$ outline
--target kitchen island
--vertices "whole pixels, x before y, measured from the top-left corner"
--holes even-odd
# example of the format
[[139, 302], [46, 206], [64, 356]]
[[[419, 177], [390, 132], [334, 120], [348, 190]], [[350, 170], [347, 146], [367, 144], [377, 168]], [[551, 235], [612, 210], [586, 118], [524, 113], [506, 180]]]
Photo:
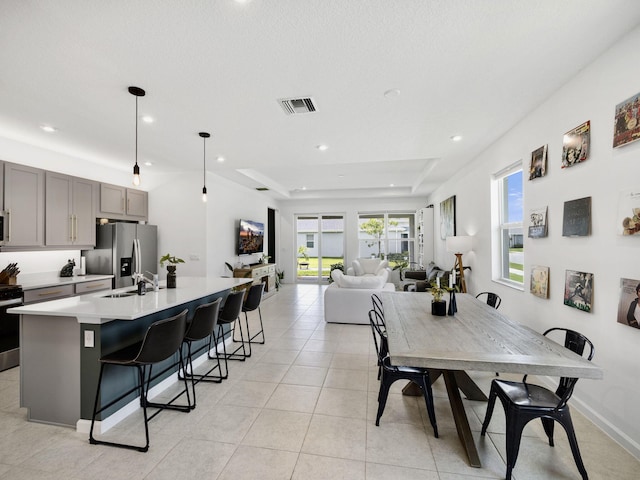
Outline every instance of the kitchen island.
[[[180, 277], [176, 289], [161, 288], [158, 292], [150, 291], [141, 296], [133, 293], [135, 289], [131, 287], [12, 308], [9, 313], [20, 314], [20, 406], [28, 408], [28, 420], [75, 427], [79, 431], [88, 431], [91, 419], [100, 366], [99, 357], [141, 340], [150, 324], [188, 309], [190, 319], [198, 305], [226, 296], [230, 290], [248, 283], [252, 279], [228, 278]], [[114, 368], [105, 371], [100, 403], [104, 404], [136, 385], [136, 377], [133, 369]], [[133, 393], [101, 415], [101, 430], [106, 430], [137, 408], [137, 395]], [[175, 381], [177, 370], [177, 354], [175, 359], [171, 359], [158, 366], [158, 371], [168, 367], [173, 367], [155, 382], [157, 391]]]

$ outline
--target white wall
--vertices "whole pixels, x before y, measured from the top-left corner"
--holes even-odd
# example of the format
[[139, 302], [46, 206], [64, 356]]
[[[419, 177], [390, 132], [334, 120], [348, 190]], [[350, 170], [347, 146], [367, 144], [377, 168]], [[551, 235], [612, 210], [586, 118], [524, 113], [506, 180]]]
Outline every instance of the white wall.
[[[478, 155], [468, 167], [434, 192], [429, 200], [435, 204], [435, 225], [439, 225], [439, 201], [456, 194], [458, 234], [474, 234], [474, 251], [463, 258], [473, 268], [467, 282], [470, 293], [488, 290], [498, 293], [503, 299], [500, 311], [540, 332], [552, 326], [564, 326], [585, 333], [596, 345], [595, 362], [604, 369], [604, 381], [582, 380], [578, 382], [573, 402], [635, 455], [640, 458], [640, 410], [637, 406], [640, 395], [640, 331], [616, 322], [620, 278], [640, 279], [640, 236], [624, 237], [616, 235], [618, 193], [623, 189], [640, 187], [640, 141], [614, 150], [612, 146], [615, 105], [639, 92], [640, 65], [637, 61], [637, 46], [640, 42], [640, 29], [636, 29], [525, 118], [492, 146]], [[545, 144], [549, 144], [547, 176], [524, 183], [524, 214], [537, 207], [548, 206], [549, 236], [541, 239], [525, 239], [525, 292], [492, 281], [491, 264], [491, 205], [490, 184], [492, 174], [520, 159], [524, 161], [526, 171], [532, 150]], [[564, 276], [567, 269], [594, 273], [593, 313], [586, 313], [563, 305]], [[564, 201], [592, 196], [592, 233], [588, 238], [562, 238], [562, 215]], [[591, 121], [591, 153], [585, 162], [563, 170], [560, 163], [563, 134], [587, 120]], [[532, 265], [550, 266], [550, 299], [541, 299], [529, 293], [529, 274]], [[447, 253], [436, 230], [436, 259], [447, 266], [453, 262], [453, 255]]]
[[290, 201], [280, 201], [280, 212], [281, 226], [279, 236], [278, 267], [285, 272], [284, 283], [292, 282], [296, 275], [296, 263], [297, 251], [295, 233], [295, 214], [343, 214], [345, 219], [345, 265], [349, 266], [351, 261], [358, 257], [358, 214], [366, 212], [413, 212], [426, 205], [424, 198], [391, 198], [369, 199], [351, 199]]

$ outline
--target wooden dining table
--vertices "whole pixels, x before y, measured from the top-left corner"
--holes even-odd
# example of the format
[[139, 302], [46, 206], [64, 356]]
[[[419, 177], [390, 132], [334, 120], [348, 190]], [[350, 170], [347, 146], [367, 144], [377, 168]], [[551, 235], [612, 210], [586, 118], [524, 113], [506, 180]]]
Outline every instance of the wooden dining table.
[[505, 316], [498, 311], [468, 294], [456, 293], [457, 312], [451, 316], [435, 316], [431, 314], [431, 294], [422, 292], [384, 292], [382, 296], [391, 365], [422, 367], [430, 369], [432, 382], [441, 374], [444, 379], [458, 435], [465, 449], [471, 466], [482, 467], [459, 391], [464, 391], [468, 399], [486, 400], [486, 396], [468, 376], [467, 371], [483, 371], [599, 379], [603, 377], [602, 368], [537, 332]]

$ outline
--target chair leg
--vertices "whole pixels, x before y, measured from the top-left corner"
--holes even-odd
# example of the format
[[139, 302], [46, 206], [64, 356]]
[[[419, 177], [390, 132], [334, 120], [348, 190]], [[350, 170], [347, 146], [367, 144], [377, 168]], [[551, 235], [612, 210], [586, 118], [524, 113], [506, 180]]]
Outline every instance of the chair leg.
[[436, 420], [431, 386], [430, 379], [426, 376], [422, 376], [421, 383], [420, 387], [421, 387], [425, 401], [428, 414], [434, 433], [435, 438], [438, 438], [438, 430]]
[[546, 418], [542, 417], [541, 420], [544, 430], [548, 438], [549, 446], [554, 447], [554, 442], [553, 438], [554, 430], [554, 420], [549, 418]]
[[522, 431], [529, 419], [522, 419], [515, 411], [511, 411], [503, 401], [506, 417], [506, 446], [507, 468], [506, 479], [511, 480], [512, 471], [515, 466], [521, 441]]
[[[254, 335], [249, 338], [249, 342], [251, 343], [264, 344], [265, 340], [263, 324], [260, 307], [259, 306], [257, 310], [259, 315], [260, 330]], [[254, 341], [255, 338], [259, 336], [259, 335], [263, 336], [261, 341]], [[247, 315], [247, 312], [245, 312], [245, 319]], [[248, 323], [248, 318], [247, 321]]]
[[493, 412], [497, 395], [497, 393], [493, 386], [490, 391], [490, 394], [487, 405], [486, 412], [481, 431], [481, 436], [485, 436], [487, 428], [490, 422]]
[[379, 422], [385, 408], [389, 391], [391, 385], [388, 384], [383, 371], [382, 379], [380, 383], [380, 388], [378, 398], [378, 402], [379, 404], [375, 424], [379, 427]]
[[[220, 378], [223, 380], [228, 378], [228, 363], [227, 358], [226, 345], [224, 339], [224, 333], [222, 325], [218, 325], [218, 335], [212, 335], [215, 346], [215, 355], [218, 360], [218, 364], [220, 365], [220, 356], [218, 350], [218, 339], [222, 338], [222, 342], [223, 350], [222, 358], [224, 361], [225, 367], [225, 371], [224, 376], [220, 367]], [[210, 350], [208, 355], [211, 360], [215, 357], [211, 357]]]
[[191, 409], [195, 409], [196, 405], [196, 399], [195, 384], [193, 372], [192, 353], [192, 342], [184, 340], [187, 346], [187, 363], [185, 367], [178, 370], [178, 379], [186, 382], [187, 378], [191, 379], [192, 392], [193, 400], [193, 404], [189, 404]]
[[562, 414], [562, 416], [559, 420], [566, 432], [576, 465], [581, 475], [583, 480], [588, 480], [588, 476], [584, 465], [581, 456], [571, 417], [569, 412], [567, 408], [566, 414]]
[[[231, 337], [234, 342], [241, 343], [232, 353], [225, 354], [228, 360], [232, 360], [243, 361], [251, 356], [251, 346], [249, 342], [248, 347], [248, 354], [246, 343], [244, 339], [244, 333], [242, 327], [242, 323], [239, 317], [238, 319], [235, 320]], [[240, 332], [240, 340], [234, 340], [235, 332], [236, 327]], [[241, 349], [243, 353], [238, 353]]]

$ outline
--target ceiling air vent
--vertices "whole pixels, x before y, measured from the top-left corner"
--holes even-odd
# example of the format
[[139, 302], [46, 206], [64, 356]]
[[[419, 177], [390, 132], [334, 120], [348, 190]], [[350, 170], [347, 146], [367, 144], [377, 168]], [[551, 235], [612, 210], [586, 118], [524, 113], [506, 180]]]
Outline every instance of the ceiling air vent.
[[270, 189], [266, 187], [256, 187], [256, 190], [259, 191], [267, 191]]
[[278, 104], [280, 104], [284, 111], [287, 115], [302, 114], [311, 113], [316, 111], [316, 107], [312, 98], [310, 97], [305, 97], [301, 98], [278, 99]]

